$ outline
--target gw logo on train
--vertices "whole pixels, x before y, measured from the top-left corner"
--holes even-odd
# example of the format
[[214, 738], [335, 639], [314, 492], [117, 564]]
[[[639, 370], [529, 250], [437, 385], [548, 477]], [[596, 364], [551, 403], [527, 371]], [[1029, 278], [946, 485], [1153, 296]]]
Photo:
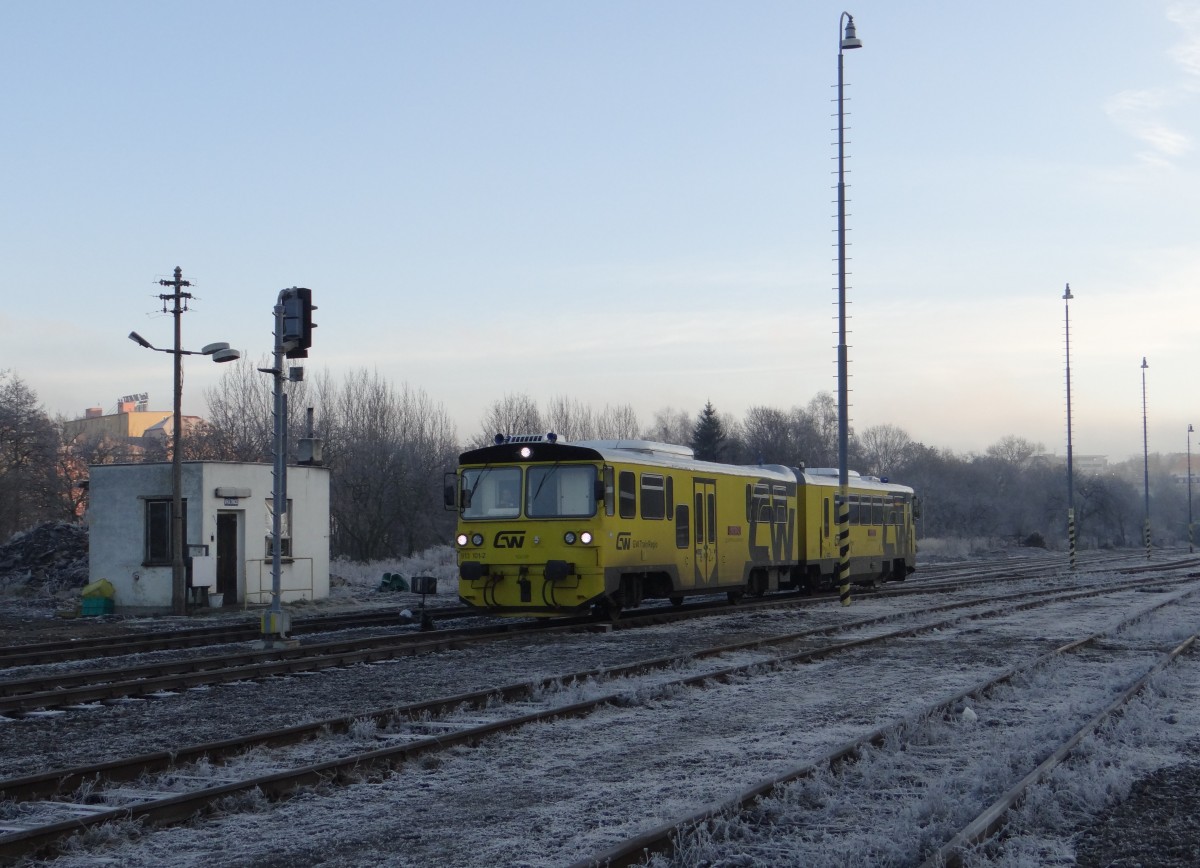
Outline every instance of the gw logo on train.
[[631, 536], [629, 532], [619, 532], [616, 539], [616, 550], [628, 550], [632, 549]]
[[494, 547], [499, 548], [516, 549], [523, 548], [526, 532], [524, 531], [498, 531], [494, 539]]

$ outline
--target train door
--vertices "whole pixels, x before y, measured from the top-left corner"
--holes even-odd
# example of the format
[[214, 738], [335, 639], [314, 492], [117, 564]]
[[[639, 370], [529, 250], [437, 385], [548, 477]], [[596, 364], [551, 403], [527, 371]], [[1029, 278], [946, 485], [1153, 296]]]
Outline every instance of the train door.
[[912, 531], [912, 507], [909, 500], [897, 497], [894, 502], [893, 510], [896, 517], [896, 525], [894, 530], [897, 547], [897, 554], [905, 558], [912, 549], [911, 535]]
[[695, 552], [695, 585], [700, 586], [717, 584], [718, 553], [717, 548], [716, 481], [711, 479], [693, 479], [694, 497], [693, 523]]
[[825, 495], [822, 499], [822, 530], [820, 546], [820, 558], [825, 559], [836, 557], [836, 535], [833, 530], [836, 523], [836, 517], [833, 513], [832, 499]]

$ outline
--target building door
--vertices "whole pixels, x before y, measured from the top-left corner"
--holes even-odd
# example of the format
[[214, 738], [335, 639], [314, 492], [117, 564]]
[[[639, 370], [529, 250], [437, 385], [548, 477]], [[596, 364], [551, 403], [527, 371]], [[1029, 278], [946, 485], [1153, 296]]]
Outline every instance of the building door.
[[716, 510], [715, 479], [693, 479], [694, 495], [694, 512], [693, 519], [695, 560], [695, 582], [697, 586], [712, 585], [717, 584], [717, 553]]
[[238, 582], [238, 568], [240, 561], [238, 549], [239, 533], [239, 512], [217, 512], [216, 568], [217, 572], [217, 592], [223, 594], [225, 606], [237, 602]]

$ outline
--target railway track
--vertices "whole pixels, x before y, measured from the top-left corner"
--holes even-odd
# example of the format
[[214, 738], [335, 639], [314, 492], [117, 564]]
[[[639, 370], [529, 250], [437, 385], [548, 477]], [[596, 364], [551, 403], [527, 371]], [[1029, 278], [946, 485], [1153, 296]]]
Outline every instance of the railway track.
[[[49, 642], [29, 643], [0, 647], [0, 669], [174, 650], [253, 641], [262, 637], [260, 623], [239, 622], [152, 632], [143, 630]], [[414, 621], [402, 617], [398, 606], [394, 609], [300, 619], [293, 622], [289, 635], [302, 636], [346, 630], [411, 626]], [[478, 616], [477, 610], [462, 606], [427, 608], [430, 618], [443, 622], [458, 618]]]
[[[531, 683], [514, 684], [234, 739], [0, 782], [0, 794], [9, 806], [0, 822], [0, 857], [13, 858], [50, 847], [65, 835], [119, 818], [154, 824], [178, 822], [236, 794], [254, 791], [278, 798], [300, 787], [359, 779], [376, 768], [390, 768], [423, 755], [477, 743], [495, 734], [544, 724], [561, 718], [591, 715], [601, 707], [638, 705], [706, 685], [729, 683], [961, 625], [965, 621], [1004, 617], [1018, 611], [1137, 589], [1189, 585], [1183, 592], [1160, 600], [1132, 618], [1196, 592], [1192, 579], [1135, 579], [1100, 587], [1045, 590], [1001, 600], [956, 601], [914, 613], [899, 613], [604, 668], [589, 669]], [[625, 845], [631, 856], [651, 846], [642, 834]], [[681, 823], [671, 823], [655, 847], [674, 841]], [[856, 741], [854, 750], [884, 738], [881, 730]], [[270, 772], [262, 773], [263, 750], [281, 751], [270, 760]], [[595, 856], [588, 864], [606, 860], [625, 859], [614, 850]], [[976, 685], [956, 699], [990, 689]], [[741, 654], [752, 659], [728, 663]], [[854, 752], [844, 748], [837, 759]]]
[[[870, 752], [918, 752], [925, 746], [923, 759], [928, 760], [927, 744], [921, 744], [920, 731], [926, 720], [954, 721], [960, 716], [964, 701], [986, 701], [997, 689], [1064, 656], [1096, 651], [1097, 646], [1120, 630], [1146, 617], [1156, 606], [1129, 616], [1113, 629], [1062, 645], [1028, 663], [1013, 667], [998, 676], [977, 683], [919, 711], [871, 731], [835, 748], [816, 760], [766, 779], [716, 805], [708, 806], [633, 837], [573, 864], [572, 868], [641, 865], [692, 865], [712, 858], [714, 842], [718, 845], [723, 833], [742, 821], [751, 826], [780, 822], [774, 806], [765, 802], [786, 800], [783, 790], [822, 774], [850, 777], [849, 767], [866, 760]], [[1033, 757], [1025, 768], [1018, 769], [1010, 786], [992, 794], [993, 798], [938, 846], [929, 847], [919, 860], [920, 868], [958, 868], [968, 857], [987, 858], [978, 848], [1005, 828], [1007, 814], [1020, 804], [1034, 787], [1046, 781], [1090, 737], [1149, 688], [1154, 678], [1195, 647], [1200, 634], [1193, 634], [1164, 652], [1132, 678], [1132, 683], [1066, 735], [1046, 757]], [[755, 862], [754, 851], [773, 852], [768, 841], [747, 842], [743, 824], [737, 831], [739, 853]], [[919, 774], [930, 775], [932, 763], [924, 762]], [[1176, 603], [1177, 596], [1158, 605]], [[666, 859], [653, 858], [665, 853]]]
[[[832, 595], [803, 596], [795, 593], [745, 599], [735, 605], [722, 600], [699, 601], [683, 607], [649, 606], [628, 613], [616, 623], [600, 625], [589, 617], [531, 621], [506, 620], [464, 628], [449, 628], [306, 643], [284, 648], [240, 648], [213, 654], [119, 664], [107, 668], [45, 669], [0, 681], [0, 715], [15, 716], [49, 708], [69, 708], [133, 697], [154, 696], [163, 699], [179, 691], [219, 684], [335, 668], [461, 648], [467, 644], [602, 629], [632, 629], [739, 611], [785, 607], [810, 607], [824, 604]], [[1031, 574], [1012, 571], [1011, 566], [984, 571], [968, 578], [954, 576], [870, 590], [860, 589], [859, 593], [895, 599], [937, 591], [960, 591], [971, 586], [993, 592], [1000, 580], [1028, 581]], [[368, 613], [363, 618], [347, 617], [315, 620], [307, 625], [312, 630], [334, 626], [341, 629], [378, 624], [379, 613]], [[1200, 558], [1182, 558], [1175, 562], [1125, 568], [1122, 572], [1181, 570], [1200, 565]], [[210, 646], [221, 632], [201, 630], [185, 641], [206, 641]]]

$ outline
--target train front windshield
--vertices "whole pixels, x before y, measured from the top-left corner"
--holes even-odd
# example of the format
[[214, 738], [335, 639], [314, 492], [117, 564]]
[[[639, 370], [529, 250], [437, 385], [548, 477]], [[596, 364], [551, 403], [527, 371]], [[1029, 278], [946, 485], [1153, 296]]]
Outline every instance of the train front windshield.
[[554, 465], [528, 465], [522, 487], [522, 468], [513, 466], [490, 468], [465, 469], [462, 474], [465, 505], [461, 515], [466, 519], [511, 518], [519, 516], [523, 502], [525, 515], [531, 518], [586, 517], [596, 513], [595, 491], [596, 469], [590, 465]]

